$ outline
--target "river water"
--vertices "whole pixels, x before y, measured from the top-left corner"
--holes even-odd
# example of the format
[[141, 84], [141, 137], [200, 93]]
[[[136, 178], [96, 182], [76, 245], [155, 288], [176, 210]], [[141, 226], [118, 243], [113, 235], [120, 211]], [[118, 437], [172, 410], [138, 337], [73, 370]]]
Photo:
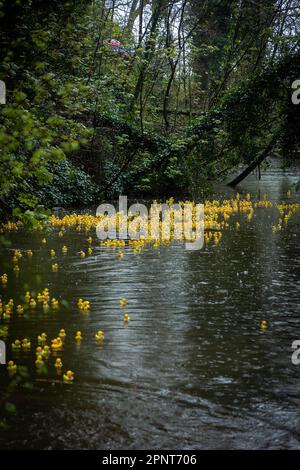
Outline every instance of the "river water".
[[[34, 363], [35, 351], [16, 353], [8, 351], [9, 357], [28, 368], [33, 385], [32, 389], [17, 388], [8, 399], [16, 405], [17, 413], [8, 418], [8, 428], [0, 428], [0, 448], [89, 449], [255, 449], [300, 448], [300, 367], [291, 363], [292, 342], [300, 337], [300, 240], [299, 236], [300, 214], [296, 214], [285, 229], [273, 235], [271, 229], [276, 210], [256, 210], [251, 224], [241, 225], [240, 230], [225, 230], [220, 245], [209, 245], [200, 251], [188, 252], [179, 244], [154, 249], [148, 246], [139, 256], [133, 256], [126, 247], [121, 261], [108, 250], [94, 247], [95, 255], [82, 259], [77, 255], [86, 238], [82, 233], [67, 231], [62, 242], [70, 248], [67, 257], [59, 256], [59, 273], [51, 273], [50, 247], [60, 251], [62, 240], [56, 235], [47, 239], [47, 248], [40, 244], [41, 234], [10, 233], [11, 247], [2, 253], [0, 273], [7, 270], [6, 262], [13, 248], [34, 250], [33, 259], [22, 262], [19, 277], [12, 276], [3, 296], [19, 299], [26, 289], [40, 290], [46, 287], [58, 298], [65, 300], [69, 304], [54, 312], [45, 313], [38, 310], [33, 314], [14, 317], [9, 324], [9, 341], [27, 336], [33, 340], [44, 330], [50, 338], [56, 336], [60, 328], [65, 328], [67, 336], [62, 359], [65, 367], [77, 373], [73, 385], [63, 384], [49, 365], [46, 375], [36, 374]], [[265, 192], [272, 201], [286, 200], [286, 192], [299, 177], [300, 171], [292, 168], [284, 171], [277, 167], [263, 172], [259, 182], [253, 174], [238, 187], [241, 193], [250, 191], [254, 201], [262, 199]], [[90, 313], [79, 312], [74, 302], [80, 297], [90, 300], [93, 306]], [[125, 326], [119, 303], [120, 297], [126, 297], [131, 321]], [[235, 197], [235, 190], [220, 185], [215, 191], [215, 197]], [[4, 391], [9, 381], [4, 366], [0, 366], [0, 382]], [[103, 345], [95, 343], [94, 334], [101, 328], [106, 333]], [[83, 340], [79, 345], [74, 342], [74, 333], [81, 329]], [[269, 326], [267, 330], [260, 329], [260, 320], [266, 320]], [[299, 201], [299, 195], [292, 195], [290, 201]]]

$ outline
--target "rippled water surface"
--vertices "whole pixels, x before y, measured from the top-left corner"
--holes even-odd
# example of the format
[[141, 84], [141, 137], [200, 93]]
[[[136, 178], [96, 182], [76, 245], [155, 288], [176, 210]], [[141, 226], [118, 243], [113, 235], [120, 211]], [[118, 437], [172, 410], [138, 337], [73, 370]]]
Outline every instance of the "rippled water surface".
[[[300, 214], [295, 214], [284, 231], [272, 235], [271, 227], [277, 217], [275, 210], [256, 209], [251, 223], [244, 223], [242, 214], [236, 220], [242, 221], [240, 230], [230, 228], [224, 231], [222, 242], [218, 246], [210, 245], [200, 251], [188, 252], [180, 244], [156, 249], [148, 247], [137, 257], [126, 247], [122, 261], [110, 250], [101, 248], [94, 243], [94, 255], [83, 259], [78, 256], [78, 251], [87, 247], [86, 235], [69, 230], [61, 240], [57, 235], [48, 238], [47, 245], [41, 245], [42, 234], [27, 235], [22, 232], [10, 235], [12, 246], [2, 254], [0, 272], [8, 271], [11, 281], [2, 293], [6, 297], [12, 296], [18, 301], [26, 288], [37, 291], [49, 286], [51, 294], [68, 302], [69, 306], [54, 312], [44, 313], [38, 309], [33, 313], [13, 318], [9, 325], [9, 342], [18, 337], [30, 337], [34, 343], [39, 332], [46, 331], [50, 337], [56, 336], [60, 328], [66, 328], [67, 338], [62, 358], [65, 367], [76, 372], [76, 380], [71, 386], [62, 384], [49, 364], [47, 375], [37, 375], [34, 364], [34, 348], [28, 353], [8, 353], [15, 361], [28, 367], [34, 383], [33, 390], [16, 390], [10, 400], [16, 404], [18, 414], [9, 418], [10, 428], [0, 430], [0, 448], [9, 448], [173, 449], [232, 448], [300, 448], [300, 367], [291, 364], [291, 342], [300, 338], [300, 241], [299, 236]], [[290, 169], [284, 172], [277, 168], [266, 171], [260, 182], [252, 175], [239, 188], [240, 192], [250, 191], [254, 200], [260, 200], [266, 191], [272, 201], [286, 200], [286, 191], [299, 177], [299, 170]], [[30, 261], [24, 256], [18, 278], [5, 266], [13, 248], [32, 249], [35, 254]], [[80, 297], [92, 301], [92, 312], [84, 314], [78, 311], [75, 300]], [[128, 311], [132, 320], [125, 326], [118, 299], [125, 296], [128, 300]], [[58, 251], [59, 273], [51, 273], [50, 247]], [[234, 197], [235, 191], [225, 187], [217, 187], [215, 197]], [[101, 328], [106, 333], [103, 347], [94, 341], [95, 332]], [[4, 390], [8, 382], [5, 366], [0, 366], [0, 382]], [[76, 330], [82, 330], [83, 340], [78, 346], [74, 340]], [[266, 331], [260, 330], [261, 319], [267, 320], [270, 326]], [[60, 253], [62, 244], [66, 244], [70, 250], [64, 258]], [[293, 195], [291, 200], [299, 201], [299, 196]]]

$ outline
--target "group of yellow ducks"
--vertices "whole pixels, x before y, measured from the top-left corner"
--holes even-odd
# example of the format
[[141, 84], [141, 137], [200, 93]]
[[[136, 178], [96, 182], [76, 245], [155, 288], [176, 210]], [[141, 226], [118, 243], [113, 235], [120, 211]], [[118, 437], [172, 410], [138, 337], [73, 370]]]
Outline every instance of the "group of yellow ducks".
[[[38, 345], [35, 351], [36, 355], [35, 366], [40, 371], [52, 353], [55, 357], [58, 351], [62, 353], [66, 337], [66, 333], [65, 329], [60, 329], [58, 336], [51, 340], [51, 346], [47, 345], [47, 334], [44, 332], [37, 336], [37, 341]], [[11, 345], [12, 350], [13, 352], [22, 351], [29, 351], [31, 348], [31, 341], [25, 337], [23, 340], [16, 339]], [[61, 375], [63, 365], [61, 357], [57, 357], [55, 360], [54, 367], [58, 375]], [[17, 373], [17, 364], [12, 360], [8, 362], [7, 369], [10, 375]], [[69, 370], [63, 375], [63, 381], [68, 383], [73, 382], [75, 373]], [[102, 343], [104, 339], [104, 333], [102, 330], [98, 330], [95, 336], [96, 341]], [[82, 341], [82, 333], [78, 330], [75, 335], [75, 340], [77, 343]]]
[[[39, 292], [36, 296], [28, 291], [24, 294], [24, 305], [17, 304], [15, 308], [16, 313], [20, 315], [24, 313], [24, 311], [29, 309], [33, 310], [40, 304], [45, 312], [51, 308], [54, 310], [59, 307], [59, 301], [54, 297], [50, 298], [49, 289], [45, 288], [41, 293]], [[10, 299], [7, 303], [2, 302], [2, 300], [0, 297], [0, 318], [5, 320], [10, 318], [13, 312], [14, 306], [14, 299]], [[5, 273], [6, 278], [5, 287], [8, 281], [8, 277]]]
[[[210, 243], [219, 244], [222, 238], [222, 231], [230, 227], [229, 222], [233, 215], [245, 214], [247, 223], [252, 220], [255, 210], [262, 208], [268, 209], [272, 208], [277, 210], [279, 214], [278, 222], [272, 228], [272, 232], [275, 233], [283, 228], [294, 214], [300, 211], [300, 203], [274, 203], [267, 199], [267, 195], [263, 195], [263, 200], [256, 202], [252, 202], [250, 192], [243, 198], [238, 194], [232, 199], [205, 201], [204, 206], [204, 238], [206, 244]], [[179, 234], [182, 227], [182, 220], [179, 216], [182, 212], [183, 207], [190, 205], [192, 209], [192, 230], [196, 228], [196, 203], [189, 201], [180, 201], [174, 205], [174, 199], [170, 198], [167, 202], [171, 209], [171, 226], [166, 228], [159, 217], [156, 222], [159, 238], [152, 238], [153, 221], [148, 216], [132, 215], [125, 216], [125, 224], [131, 224], [131, 229], [137, 236], [127, 241], [120, 239], [109, 239], [100, 242], [100, 246], [118, 250], [118, 258], [123, 259], [123, 249], [127, 245], [132, 249], [134, 254], [139, 254], [146, 245], [151, 245], [154, 249], [162, 245], [168, 245], [176, 239], [175, 234]], [[68, 228], [87, 233], [91, 230], [95, 230], [101, 220], [101, 216], [95, 216], [88, 214], [70, 214], [60, 218], [51, 215], [49, 222], [52, 227], [59, 229], [59, 235], [62, 236]], [[107, 228], [116, 227], [118, 233], [124, 224], [124, 215], [121, 211], [106, 218]], [[78, 253], [84, 258], [88, 254], [92, 254], [93, 250], [90, 246], [86, 251], [82, 250]], [[236, 230], [241, 227], [241, 220], [237, 220], [234, 224]], [[181, 241], [189, 241], [182, 232]], [[153, 207], [160, 207], [157, 201], [153, 201]], [[92, 245], [92, 237], [88, 237], [88, 243]], [[136, 219], [136, 232], [132, 228]], [[287, 192], [287, 197], [291, 197], [291, 191]], [[148, 236], [142, 234], [146, 232]]]
[[[204, 224], [205, 231], [204, 235], [205, 243], [219, 244], [222, 239], [223, 230], [230, 227], [229, 221], [233, 215], [246, 214], [246, 223], [251, 221], [255, 210], [262, 208], [268, 209], [275, 208], [279, 214], [278, 222], [272, 228], [273, 233], [280, 231], [289, 221], [294, 214], [300, 211], [300, 203], [287, 203], [275, 204], [268, 200], [266, 195], [261, 201], [253, 202], [249, 193], [243, 199], [238, 193], [234, 199], [205, 201]], [[118, 250], [118, 258], [123, 259], [124, 249], [127, 245], [136, 255], [149, 245], [156, 249], [162, 245], [169, 245], [175, 238], [178, 228], [176, 224], [178, 214], [186, 203], [192, 206], [192, 228], [195, 229], [195, 203], [190, 201], [179, 201], [174, 210], [171, 219], [170, 234], [165, 229], [162, 222], [158, 217], [157, 226], [159, 238], [151, 238], [150, 221], [147, 217], [140, 219], [137, 225], [137, 235], [142, 225], [150, 235], [137, 237], [126, 241], [118, 238], [99, 242], [100, 247]], [[58, 235], [61, 239], [69, 228], [88, 235], [86, 248], [79, 251], [79, 256], [83, 258], [93, 254], [93, 239], [89, 234], [90, 230], [95, 230], [101, 217], [85, 214], [70, 214], [60, 218], [53, 215], [48, 218], [48, 225], [54, 230], [58, 230]], [[41, 306], [44, 312], [60, 308], [60, 301], [50, 296], [49, 289], [45, 288], [42, 292], [39, 292], [35, 295], [28, 291], [24, 294], [24, 303], [15, 305], [14, 299], [10, 299], [5, 303], [0, 296], [0, 320], [6, 321], [10, 319], [14, 311], [20, 316], [27, 310], [33, 310]], [[47, 346], [47, 333], [41, 333], [37, 338], [36, 358], [35, 364], [38, 369], [42, 367], [51, 355], [55, 355], [63, 350], [66, 334], [65, 330], [61, 329], [57, 337], [51, 340], [51, 344]], [[27, 338], [15, 340], [11, 345], [12, 351], [30, 351], [32, 342]], [[124, 221], [124, 213], [117, 213], [108, 219], [108, 227], [116, 225], [118, 231]], [[12, 260], [13, 270], [17, 275], [20, 270], [19, 264], [24, 254], [17, 248], [13, 253]], [[21, 222], [8, 222], [0, 227], [0, 233], [16, 231], [22, 226]], [[91, 312], [91, 303], [87, 300], [81, 298], [76, 302], [80, 312]], [[130, 317], [126, 311], [127, 299], [122, 297], [120, 304], [123, 314], [124, 323], [128, 324]], [[67, 383], [73, 382], [75, 373], [69, 370], [63, 374], [63, 381]], [[0, 275], [0, 283], [5, 290], [10, 278], [6, 272]], [[56, 357], [54, 367], [59, 374], [62, 370], [63, 366], [61, 357]], [[17, 366], [13, 361], [9, 361], [7, 368], [10, 374], [14, 374], [17, 370]], [[104, 342], [104, 332], [100, 330], [95, 333], [95, 341]], [[0, 329], [0, 337], [6, 338], [9, 332], [7, 327], [3, 325]], [[81, 331], [77, 331], [74, 337], [77, 344], [84, 340]], [[49, 256], [53, 261], [57, 256], [57, 252], [51, 247]], [[259, 326], [265, 331], [268, 327], [267, 320], [262, 320]], [[59, 269], [58, 262], [52, 262], [52, 271], [56, 273]], [[61, 248], [62, 255], [66, 255], [68, 251], [67, 245], [63, 244]], [[233, 223], [237, 231], [241, 226], [240, 218]], [[33, 250], [29, 249], [25, 252], [30, 260], [34, 254]], [[125, 220], [132, 223], [136, 217], [131, 215]], [[166, 203], [173, 207], [174, 199], [170, 198]], [[44, 236], [40, 242], [47, 246], [47, 240]], [[42, 231], [44, 227], [42, 223], [38, 228]], [[186, 241], [183, 233], [181, 240]], [[290, 192], [286, 196], [291, 197]]]
[[[109, 239], [99, 242], [99, 246], [118, 250], [117, 258], [122, 259], [124, 255], [124, 249], [126, 245], [131, 248], [134, 254], [139, 254], [145, 246], [150, 245], [155, 249], [163, 245], [168, 245], [175, 240], [188, 241], [182, 229], [182, 213], [183, 207], [191, 206], [192, 214], [192, 221], [191, 228], [195, 231], [196, 223], [196, 203], [191, 201], [180, 201], [174, 205], [174, 199], [170, 198], [167, 202], [171, 209], [170, 226], [166, 227], [159, 217], [155, 219], [155, 224], [150, 216], [130, 215], [124, 216], [123, 212], [117, 212], [110, 217], [106, 217], [105, 222], [108, 227], [116, 227], [118, 233], [125, 223], [131, 226], [131, 239], [127, 241], [120, 239]], [[212, 243], [219, 244], [222, 238], [222, 231], [230, 227], [229, 220], [235, 215], [246, 214], [246, 222], [250, 222], [256, 210], [262, 208], [268, 209], [275, 208], [279, 214], [278, 222], [272, 226], [272, 233], [280, 231], [288, 222], [295, 213], [300, 211], [300, 203], [273, 203], [267, 199], [266, 194], [261, 201], [253, 202], [249, 193], [243, 198], [238, 194], [232, 199], [205, 201], [204, 206], [204, 239], [206, 244]], [[88, 214], [70, 214], [60, 218], [53, 215], [48, 218], [48, 224], [54, 229], [58, 229], [58, 237], [63, 237], [67, 229], [74, 229], [78, 231], [83, 231], [88, 234], [91, 230], [95, 230], [103, 216], [95, 216]], [[93, 254], [93, 239], [90, 235], [87, 239], [88, 247], [79, 251], [79, 256], [83, 258]], [[13, 257], [14, 271], [18, 274], [20, 270], [19, 262], [22, 257], [21, 250], [15, 250]], [[2, 226], [0, 231], [18, 230], [20, 223], [9, 223]], [[152, 210], [159, 212], [160, 205], [157, 201], [153, 201]], [[7, 284], [7, 275], [3, 273], [0, 277], [2, 285]], [[58, 262], [53, 262], [51, 267], [53, 272], [57, 272], [59, 268]], [[63, 255], [68, 254], [68, 247], [64, 243], [61, 249]], [[56, 251], [52, 248], [49, 255], [52, 259], [57, 256]], [[234, 222], [235, 229], [239, 229], [241, 225], [241, 219]], [[27, 250], [27, 255], [30, 259], [33, 255], [33, 250]], [[155, 233], [159, 233], [159, 238], [151, 236], [153, 228]], [[47, 244], [47, 239], [42, 237], [42, 244]], [[290, 190], [286, 197], [292, 196]], [[182, 233], [181, 238], [176, 235]], [[143, 235], [148, 232], [148, 236]]]
[[[58, 336], [51, 340], [51, 346], [47, 345], [47, 334], [43, 332], [37, 336], [37, 341], [35, 366], [38, 370], [42, 369], [51, 354], [55, 356], [59, 352], [63, 351], [66, 335], [65, 329], [60, 329]], [[58, 300], [50, 297], [49, 289], [45, 288], [42, 292], [40, 292], [35, 295], [29, 292], [25, 292], [24, 299], [25, 303], [31, 308], [36, 308], [37, 304], [47, 305], [50, 309], [49, 302], [51, 306], [59, 306]], [[15, 339], [11, 345], [12, 352], [30, 351], [32, 343], [27, 337], [23, 339]], [[90, 311], [91, 307], [91, 302], [80, 298], [77, 302], [77, 307], [81, 310], [86, 311]], [[8, 362], [7, 369], [10, 376], [13, 376], [17, 371], [17, 364], [12, 360]], [[58, 375], [61, 375], [63, 365], [61, 357], [55, 359], [54, 367]], [[69, 370], [62, 376], [65, 383], [73, 382], [75, 373]], [[101, 344], [104, 340], [104, 331], [98, 330], [95, 335], [95, 340]], [[14, 305], [14, 300], [10, 299], [8, 303], [4, 305], [4, 311], [7, 312], [9, 307], [11, 315]], [[83, 339], [81, 331], [76, 331], [74, 338], [76, 343], [80, 343]], [[8, 337], [8, 327], [4, 327], [0, 329], [0, 337]], [[119, 303], [122, 309], [126, 307], [128, 302], [126, 298], [122, 298]], [[130, 317], [126, 311], [123, 318], [125, 323], [129, 323]], [[17, 305], [16, 312], [20, 314], [20, 306], [24, 312], [23, 306]], [[2, 301], [0, 308], [3, 311]]]

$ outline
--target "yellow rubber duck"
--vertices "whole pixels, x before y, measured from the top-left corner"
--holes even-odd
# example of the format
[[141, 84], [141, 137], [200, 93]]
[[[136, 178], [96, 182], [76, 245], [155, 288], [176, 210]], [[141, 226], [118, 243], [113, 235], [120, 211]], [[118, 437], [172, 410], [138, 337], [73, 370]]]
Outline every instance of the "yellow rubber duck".
[[54, 367], [58, 370], [60, 370], [63, 366], [61, 358], [57, 358], [55, 362]]
[[30, 292], [28, 291], [27, 291], [24, 298], [26, 303], [29, 303], [31, 298]]
[[22, 349], [27, 350], [29, 350], [31, 347], [31, 342], [26, 338], [22, 340]]
[[65, 245], [63, 245], [62, 249], [62, 253], [65, 254], [67, 254], [68, 250], [67, 246]]
[[38, 335], [38, 343], [41, 344], [45, 343], [47, 340], [47, 334], [45, 333], [41, 333], [41, 335]]
[[50, 307], [49, 306], [48, 302], [45, 300], [43, 302], [43, 308], [44, 312], [48, 311]]
[[19, 266], [17, 265], [16, 265], [13, 270], [15, 273], [18, 273], [20, 270]]
[[80, 256], [81, 258], [85, 258], [86, 255], [84, 251], [82, 249], [80, 252]]
[[48, 301], [49, 299], [49, 290], [50, 289], [46, 288], [44, 289], [42, 295], [43, 293], [44, 300]]
[[31, 298], [29, 304], [30, 308], [34, 309], [35, 307], [36, 309], [36, 304], [37, 306], [35, 299], [33, 298]]
[[63, 345], [62, 346], [62, 342], [60, 338], [56, 338], [52, 340], [51, 345], [51, 349], [56, 350], [57, 350], [61, 349]]
[[121, 300], [120, 298], [120, 305], [121, 307], [125, 307], [127, 304], [128, 303], [126, 298], [122, 298]]
[[16, 310], [18, 314], [20, 314], [24, 313], [24, 309], [21, 305], [17, 305]]
[[130, 321], [130, 317], [128, 313], [125, 313], [123, 319], [125, 323], [126, 323]]
[[97, 341], [104, 340], [104, 334], [102, 330], [100, 330], [96, 333], [95, 337]]
[[51, 300], [51, 304], [52, 308], [57, 308], [59, 305], [59, 301], [57, 299], [53, 298]]
[[42, 240], [42, 244], [46, 244], [47, 242], [46, 238], [43, 238]]
[[59, 337], [62, 339], [65, 339], [66, 335], [65, 330], [63, 329], [61, 329], [59, 333]]
[[119, 259], [123, 258], [124, 255], [122, 251], [119, 251], [118, 254], [118, 258], [121, 258]]
[[7, 369], [9, 373], [16, 373], [17, 367], [17, 365], [13, 362], [15, 361], [9, 361], [8, 364]]
[[92, 255], [93, 251], [94, 250], [90, 247], [88, 247], [88, 254], [91, 255]]
[[3, 285], [6, 286], [6, 285], [8, 281], [8, 277], [6, 273], [2, 275], [1, 276], [0, 278]]
[[7, 337], [8, 333], [8, 327], [2, 327], [4, 328], [0, 328], [0, 338], [4, 337], [3, 338]]
[[12, 342], [12, 350], [20, 350], [21, 348], [21, 341], [19, 340], [15, 340], [13, 344]]
[[39, 293], [37, 295], [37, 300], [40, 304], [41, 303], [44, 301], [44, 297], [43, 294]]
[[260, 324], [260, 326], [262, 329], [266, 329], [268, 328], [268, 324], [266, 320], [262, 320]]
[[44, 365], [44, 363], [42, 355], [38, 355], [36, 360], [35, 363], [36, 367], [40, 367]]
[[92, 244], [93, 240], [91, 236], [89, 238], [88, 236], [87, 242], [90, 244]]
[[47, 345], [45, 345], [41, 353], [41, 354], [44, 358], [48, 358], [50, 354], [50, 347]]
[[51, 249], [50, 253], [51, 257], [55, 257], [56, 255], [56, 253], [54, 249]]
[[43, 349], [41, 348], [43, 347], [38, 346], [36, 349], [36, 354], [37, 356], [42, 354]]
[[77, 303], [78, 308], [83, 311], [89, 311], [91, 307], [91, 305], [89, 301], [81, 299], [79, 299]]
[[52, 266], [52, 272], [57, 272], [59, 268], [59, 267], [58, 263], [53, 263]]
[[80, 331], [77, 331], [75, 337], [75, 341], [80, 342], [82, 339], [82, 335]]
[[64, 382], [68, 382], [69, 383], [74, 381], [74, 375], [75, 375], [73, 371], [68, 370], [63, 376], [63, 378]]
[[33, 254], [32, 250], [28, 249], [30, 250], [27, 250], [27, 255], [30, 259], [33, 255]]
[[10, 317], [11, 313], [12, 313], [12, 309], [11, 309], [10, 305], [5, 305], [4, 314], [3, 313], [3, 318]]

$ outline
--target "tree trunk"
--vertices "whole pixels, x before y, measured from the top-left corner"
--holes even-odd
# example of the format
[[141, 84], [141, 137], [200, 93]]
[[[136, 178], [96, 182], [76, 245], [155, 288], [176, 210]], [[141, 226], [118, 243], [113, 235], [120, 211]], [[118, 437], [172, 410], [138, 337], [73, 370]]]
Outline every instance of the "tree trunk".
[[229, 183], [228, 182], [228, 186], [234, 187], [240, 183], [242, 181], [259, 165], [269, 156], [275, 145], [277, 141], [277, 137], [276, 136], [258, 158], [251, 163], [242, 173], [235, 178]]

